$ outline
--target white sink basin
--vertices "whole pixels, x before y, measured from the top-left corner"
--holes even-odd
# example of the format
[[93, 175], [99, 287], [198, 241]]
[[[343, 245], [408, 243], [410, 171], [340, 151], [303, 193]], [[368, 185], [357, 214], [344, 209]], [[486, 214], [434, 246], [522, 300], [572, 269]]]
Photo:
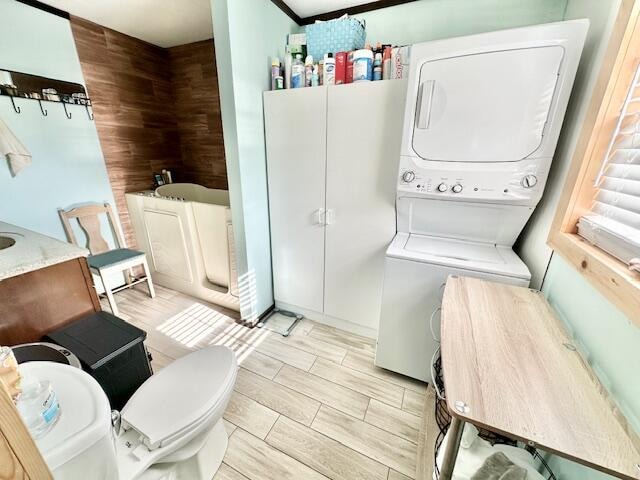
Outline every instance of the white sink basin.
[[8, 248], [12, 246], [16, 243], [16, 240], [13, 238], [1, 235], [0, 236], [0, 251]]

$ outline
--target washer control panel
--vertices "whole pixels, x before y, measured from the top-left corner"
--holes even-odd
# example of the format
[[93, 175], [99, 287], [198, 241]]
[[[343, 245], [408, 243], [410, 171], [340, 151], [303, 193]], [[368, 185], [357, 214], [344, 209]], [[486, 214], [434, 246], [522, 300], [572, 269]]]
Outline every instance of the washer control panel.
[[545, 165], [550, 164], [551, 159], [526, 159], [519, 162], [482, 163], [460, 162], [429, 162], [411, 157], [401, 157], [398, 184], [398, 194], [411, 194], [433, 198], [447, 198], [473, 201], [506, 202], [525, 205], [535, 205], [540, 198], [546, 179], [543, 174], [546, 170]]

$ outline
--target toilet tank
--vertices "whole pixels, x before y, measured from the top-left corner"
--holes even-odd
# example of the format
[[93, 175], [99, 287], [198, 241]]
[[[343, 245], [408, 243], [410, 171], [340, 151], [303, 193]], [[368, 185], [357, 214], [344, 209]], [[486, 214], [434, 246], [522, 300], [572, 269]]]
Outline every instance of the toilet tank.
[[108, 399], [95, 379], [81, 370], [67, 365], [50, 362], [30, 362], [19, 365], [19, 369], [22, 375], [37, 379], [50, 381], [59, 402], [61, 413], [57, 422], [47, 434], [35, 441], [55, 479], [72, 479], [89, 478], [99, 480], [118, 480], [118, 474], [115, 447], [111, 422], [111, 412]]

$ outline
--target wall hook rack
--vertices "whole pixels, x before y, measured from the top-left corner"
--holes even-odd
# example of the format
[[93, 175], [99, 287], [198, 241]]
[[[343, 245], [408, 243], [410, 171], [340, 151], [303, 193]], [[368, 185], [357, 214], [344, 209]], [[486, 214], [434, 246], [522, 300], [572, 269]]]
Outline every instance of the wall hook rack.
[[48, 112], [44, 107], [41, 100], [38, 100], [39, 105], [41, 110], [42, 115], [46, 117], [47, 115], [48, 117]]
[[15, 101], [13, 96], [10, 96], [10, 98], [14, 111], [19, 114], [21, 113], [21, 108], [17, 106], [16, 107]]
[[67, 109], [66, 103], [64, 102], [62, 102], [62, 103], [67, 119], [71, 119], [72, 118], [72, 114]]

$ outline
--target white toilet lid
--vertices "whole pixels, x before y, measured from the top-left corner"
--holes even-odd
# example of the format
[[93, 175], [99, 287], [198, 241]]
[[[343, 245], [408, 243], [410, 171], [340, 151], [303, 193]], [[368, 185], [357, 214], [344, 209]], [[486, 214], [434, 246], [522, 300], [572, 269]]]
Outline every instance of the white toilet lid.
[[237, 363], [233, 350], [223, 346], [211, 346], [204, 349], [193, 352], [175, 361], [147, 380], [135, 393], [126, 404], [121, 413], [124, 425], [129, 425], [145, 437], [144, 442], [150, 450], [163, 446], [197, 427], [201, 419], [211, 414], [222, 400], [236, 378]]
[[58, 363], [37, 361], [20, 364], [19, 371], [40, 381], [49, 380], [59, 402], [61, 411], [58, 421], [48, 433], [35, 441], [50, 470], [54, 470], [82, 453], [102, 438], [111, 435], [111, 411], [107, 397], [96, 380], [88, 374], [77, 368]]

